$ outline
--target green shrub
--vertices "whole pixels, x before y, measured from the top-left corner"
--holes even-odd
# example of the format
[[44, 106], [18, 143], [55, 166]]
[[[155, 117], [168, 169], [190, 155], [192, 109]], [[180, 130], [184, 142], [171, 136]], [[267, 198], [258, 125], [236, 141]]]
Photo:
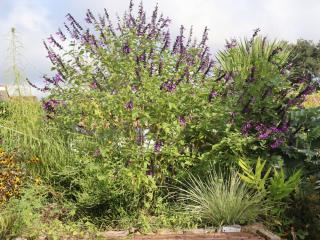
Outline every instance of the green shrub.
[[189, 214], [193, 214], [201, 218], [203, 222], [217, 227], [218, 226], [230, 224], [243, 224], [255, 221], [259, 215], [265, 214], [267, 209], [262, 195], [251, 191], [241, 180], [236, 172], [231, 171], [229, 175], [220, 173], [212, 172], [204, 180], [198, 177], [191, 175], [185, 184], [183, 188], [179, 188], [180, 192], [180, 197], [178, 198], [185, 203], [185, 209]]

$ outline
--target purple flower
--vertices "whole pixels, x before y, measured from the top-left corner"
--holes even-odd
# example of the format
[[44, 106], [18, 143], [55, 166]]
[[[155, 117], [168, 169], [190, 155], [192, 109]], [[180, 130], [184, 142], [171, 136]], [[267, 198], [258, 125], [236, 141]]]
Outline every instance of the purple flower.
[[250, 130], [251, 128], [252, 130], [253, 125], [251, 121], [249, 121], [245, 123], [242, 127], [241, 131], [243, 135], [248, 135], [248, 134]]
[[162, 84], [161, 89], [165, 89], [166, 91], [171, 92], [175, 91], [176, 87], [176, 84], [172, 82], [174, 81], [170, 80]]
[[260, 28], [256, 28], [255, 30], [254, 28], [254, 34], [253, 32], [252, 38], [255, 38], [258, 34], [260, 32]]
[[56, 85], [60, 82], [63, 81], [62, 76], [60, 73], [58, 73], [54, 76], [53, 80], [55, 85]]
[[125, 104], [125, 109], [130, 110], [132, 110], [134, 106], [133, 103], [133, 101], [131, 100]]
[[268, 131], [264, 132], [260, 134], [259, 134], [258, 138], [262, 140], [267, 139], [270, 135], [272, 132]]
[[184, 127], [185, 125], [186, 127], [186, 121], [185, 117], [181, 116], [179, 116], [178, 119], [180, 125]]
[[278, 148], [280, 146], [281, 146], [284, 141], [281, 139], [277, 139], [269, 146], [273, 149]]
[[95, 80], [90, 84], [90, 88], [95, 89], [98, 87], [97, 81]]
[[276, 127], [272, 126], [274, 127], [270, 127], [269, 130], [273, 133], [278, 133], [282, 132], [282, 129], [280, 129]]
[[209, 31], [208, 27], [205, 27], [202, 37], [200, 44], [200, 46], [205, 46], [206, 43], [208, 39], [208, 31]]
[[237, 41], [235, 39], [231, 39], [230, 43], [229, 41], [226, 41], [226, 43], [225, 47], [228, 49], [229, 49], [233, 48], [237, 46]]
[[136, 86], [134, 84], [131, 88], [131, 91], [134, 93], [136, 93], [138, 90]]
[[209, 95], [209, 102], [213, 101], [211, 100], [217, 97], [218, 96], [218, 92], [214, 90], [212, 90]]
[[125, 54], [129, 54], [131, 51], [130, 47], [129, 46], [128, 42], [126, 42], [123, 47], [123, 51]]
[[66, 39], [66, 37], [63, 32], [62, 32], [60, 28], [59, 27], [58, 32], [55, 33], [60, 37], [61, 42], [62, 41], [65, 41]]
[[67, 18], [71, 23], [72, 26], [73, 24], [74, 29], [76, 27], [80, 30], [82, 30], [82, 27], [80, 25], [69, 12], [66, 16]]
[[41, 88], [32, 83], [27, 77], [26, 80], [30, 86], [38, 90], [39, 91], [44, 92], [48, 92], [46, 91], [50, 90], [48, 86], [47, 85], [43, 88]]
[[154, 146], [154, 152], [156, 153], [160, 152], [162, 145], [163, 147], [163, 142], [159, 140], [157, 140]]
[[146, 175], [151, 176], [155, 175], [154, 174], [154, 173], [151, 166], [149, 164], [148, 166], [148, 170], [146, 171]]
[[48, 53], [47, 57], [48, 57], [53, 64], [56, 64], [58, 62], [58, 58], [56, 54], [52, 51], [49, 50]]
[[257, 125], [256, 123], [255, 129], [260, 132], [265, 131], [266, 127], [263, 125], [265, 124], [259, 123]]
[[168, 48], [170, 44], [170, 33], [171, 32], [167, 31], [164, 36], [164, 41], [163, 39], [164, 43], [163, 47], [161, 51], [161, 52]]
[[91, 16], [90, 15], [88, 11], [86, 14], [86, 16], [85, 21], [90, 24], [92, 24]]
[[288, 127], [288, 122], [284, 123], [283, 125], [280, 129], [281, 132], [285, 132], [288, 131], [289, 125]]
[[52, 35], [48, 38], [47, 39], [49, 43], [53, 43], [54, 41]]
[[43, 103], [43, 107], [46, 111], [50, 112], [54, 112], [55, 111], [57, 106], [59, 105], [59, 101], [54, 99], [49, 99], [49, 100]]

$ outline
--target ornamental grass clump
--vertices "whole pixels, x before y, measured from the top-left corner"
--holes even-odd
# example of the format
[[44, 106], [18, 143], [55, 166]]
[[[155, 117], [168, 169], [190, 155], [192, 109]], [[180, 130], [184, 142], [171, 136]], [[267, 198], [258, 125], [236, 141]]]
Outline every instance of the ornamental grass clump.
[[203, 223], [217, 227], [230, 224], [242, 224], [252, 222], [265, 213], [267, 208], [262, 196], [258, 193], [251, 191], [246, 185], [242, 183], [236, 172], [232, 171], [227, 174], [224, 174], [213, 171], [204, 180], [198, 176], [190, 175], [188, 181], [178, 188], [180, 193], [179, 199], [182, 201], [185, 207], [185, 211], [189, 214], [193, 214], [201, 219]]

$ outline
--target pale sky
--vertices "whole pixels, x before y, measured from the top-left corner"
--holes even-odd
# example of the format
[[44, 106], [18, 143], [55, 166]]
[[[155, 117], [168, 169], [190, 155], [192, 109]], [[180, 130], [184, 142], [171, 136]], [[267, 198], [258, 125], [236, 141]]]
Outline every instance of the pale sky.
[[[158, 2], [160, 11], [172, 20], [171, 25], [172, 33], [177, 32], [181, 24], [188, 28], [193, 25], [196, 37], [200, 37], [205, 26], [209, 26], [209, 42], [212, 53], [224, 47], [225, 39], [249, 37], [255, 28], [260, 28], [262, 34], [272, 38], [287, 40], [293, 42], [300, 38], [311, 40], [318, 42], [320, 38], [319, 18], [320, 14], [320, 0], [143, 0], [144, 5], [150, 15], [154, 6]], [[35, 82], [40, 82], [43, 74], [50, 74], [50, 66], [42, 41], [64, 24], [66, 13], [71, 13], [76, 19], [83, 20], [86, 11], [89, 7], [94, 13], [103, 13], [103, 8], [107, 9], [113, 17], [117, 12], [121, 16], [128, 7], [129, 0], [0, 0], [0, 85], [4, 75], [4, 69], [8, 66], [7, 51], [8, 43], [6, 39], [11, 27], [15, 27], [19, 35], [19, 39], [23, 46], [20, 63], [29, 79]], [[134, 1], [136, 8], [140, 1]]]

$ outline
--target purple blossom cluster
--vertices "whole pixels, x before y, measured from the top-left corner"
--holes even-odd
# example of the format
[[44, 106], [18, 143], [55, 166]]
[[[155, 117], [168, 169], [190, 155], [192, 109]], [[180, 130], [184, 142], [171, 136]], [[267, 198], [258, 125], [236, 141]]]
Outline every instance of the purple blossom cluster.
[[132, 110], [134, 106], [133, 101], [131, 100], [125, 104], [125, 109], [128, 110]]
[[60, 28], [59, 28], [57, 32], [56, 33], [57, 37], [58, 35], [61, 41], [65, 41], [66, 39], [66, 37]]
[[283, 134], [285, 134], [288, 130], [288, 125], [286, 124], [280, 127], [272, 126], [268, 126], [262, 123], [255, 123], [252, 121], [248, 121], [243, 124], [241, 131], [243, 135], [248, 136], [250, 132], [251, 132], [257, 135], [257, 139], [262, 140], [271, 140], [272, 142], [270, 146], [272, 148], [276, 148], [280, 146], [284, 141], [282, 138]]
[[186, 125], [186, 120], [184, 116], [180, 116], [178, 117], [178, 121], [180, 125], [180, 126], [185, 127]]
[[96, 80], [92, 81], [90, 84], [90, 88], [93, 89], [97, 89], [98, 88], [98, 84]]
[[231, 49], [236, 47], [237, 46], [237, 42], [236, 39], [231, 39], [230, 41], [226, 41], [226, 45], [225, 46], [227, 49]]
[[129, 54], [131, 51], [130, 47], [128, 42], [126, 42], [123, 47], [123, 51], [125, 54]]
[[[99, 48], [109, 49], [110, 37], [116, 38], [124, 43], [121, 48], [124, 54], [135, 54], [136, 64], [136, 74], [138, 79], [141, 79], [141, 73], [143, 69], [147, 69], [150, 76], [159, 75], [163, 75], [163, 69], [166, 65], [164, 59], [159, 59], [159, 55], [165, 51], [177, 57], [175, 69], [181, 75], [175, 77], [171, 80], [167, 81], [162, 84], [161, 89], [172, 93], [182, 81], [193, 81], [197, 75], [201, 74], [203, 78], [212, 74], [212, 70], [214, 63], [210, 55], [207, 44], [209, 28], [205, 27], [202, 37], [198, 43], [192, 40], [193, 35], [191, 27], [187, 40], [185, 36], [185, 27], [182, 25], [179, 33], [171, 45], [171, 40], [169, 28], [170, 19], [166, 18], [159, 13], [158, 6], [154, 8], [150, 20], [147, 20], [146, 13], [142, 3], [138, 7], [137, 15], [133, 13], [134, 1], [130, 1], [129, 9], [123, 18], [118, 17], [117, 29], [114, 28], [108, 12], [104, 8], [104, 14], [97, 17], [88, 9], [85, 15], [85, 22], [91, 26], [87, 29], [81, 26], [77, 20], [69, 13], [66, 16], [67, 20], [64, 24], [65, 30], [71, 38], [70, 44], [78, 44], [92, 53], [94, 57], [99, 57]], [[51, 35], [48, 39], [48, 45], [45, 41], [44, 44], [48, 53], [48, 57], [57, 70], [58, 69], [63, 76], [69, 76], [70, 63], [76, 63], [78, 68], [82, 69], [84, 66], [76, 55], [72, 61], [65, 60], [59, 51], [54, 50], [55, 47], [62, 51], [62, 44], [58, 43], [68, 40], [66, 35], [60, 27], [56, 33], [59, 39], [57, 40]], [[128, 38], [128, 32], [135, 32], [137, 37], [145, 41], [145, 39], [157, 42], [157, 49], [147, 49], [143, 52], [133, 51], [134, 46], [132, 46]], [[58, 78], [50, 82], [55, 88], [61, 80]], [[92, 89], [96, 89], [96, 85], [93, 81], [90, 85]], [[197, 54], [194, 53], [196, 48]], [[101, 74], [103, 75], [102, 69]]]
[[49, 99], [49, 100], [43, 102], [43, 107], [46, 111], [50, 113], [55, 112], [57, 107], [60, 103], [60, 101], [58, 100], [53, 99]]
[[155, 143], [154, 147], [154, 151], [155, 153], [159, 153], [160, 152], [162, 147], [163, 147], [164, 143], [163, 141], [159, 140], [158, 139]]
[[208, 99], [210, 103], [214, 98], [216, 98], [218, 96], [218, 92], [214, 90], [211, 90], [210, 95], [209, 93], [209, 98]]
[[177, 86], [176, 83], [173, 82], [173, 80], [170, 80], [162, 84], [160, 88], [166, 90], [167, 92], [171, 92], [175, 91]]
[[27, 77], [26, 79], [27, 83], [32, 87], [39, 91], [44, 92], [46, 92], [50, 90], [50, 89], [47, 85], [44, 87], [43, 88], [39, 87], [31, 82]]

